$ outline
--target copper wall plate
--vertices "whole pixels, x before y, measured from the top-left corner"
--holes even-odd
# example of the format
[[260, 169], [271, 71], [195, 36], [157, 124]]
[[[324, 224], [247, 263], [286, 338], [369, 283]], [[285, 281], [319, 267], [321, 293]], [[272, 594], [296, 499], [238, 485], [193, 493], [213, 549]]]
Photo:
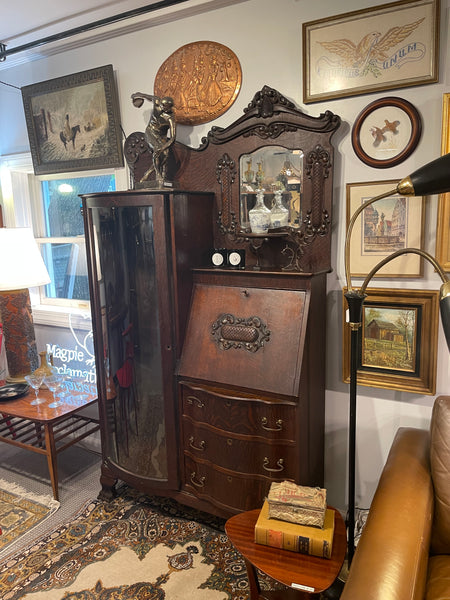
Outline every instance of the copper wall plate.
[[169, 96], [173, 98], [176, 111], [176, 122], [180, 124], [193, 125], [209, 122], [226, 112], [234, 102], [240, 90], [242, 77], [241, 67], [238, 58], [229, 48], [219, 43], [208, 41], [198, 41], [182, 46], [166, 59], [157, 72], [154, 87], [154, 94], [158, 96]]

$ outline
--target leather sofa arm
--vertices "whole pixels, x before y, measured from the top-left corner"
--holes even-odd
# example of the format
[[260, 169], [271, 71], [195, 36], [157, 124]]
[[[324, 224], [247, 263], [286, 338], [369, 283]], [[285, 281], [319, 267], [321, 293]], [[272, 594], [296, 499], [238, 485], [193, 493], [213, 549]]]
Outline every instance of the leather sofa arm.
[[422, 600], [425, 594], [428, 559], [433, 513], [434, 496], [429, 463], [429, 431], [413, 428], [400, 428], [396, 434], [374, 496], [366, 523], [356, 549], [346, 584], [340, 600]]

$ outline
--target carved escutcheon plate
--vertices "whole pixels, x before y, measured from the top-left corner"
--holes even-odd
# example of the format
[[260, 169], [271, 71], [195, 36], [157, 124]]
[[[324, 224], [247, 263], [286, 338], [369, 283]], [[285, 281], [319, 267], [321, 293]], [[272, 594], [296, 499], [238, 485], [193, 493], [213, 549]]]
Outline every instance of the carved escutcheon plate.
[[271, 332], [261, 318], [254, 316], [244, 318], [235, 316], [231, 314], [221, 314], [213, 324], [211, 332], [218, 346], [224, 350], [233, 349], [244, 349], [254, 353], [265, 345], [270, 339]]

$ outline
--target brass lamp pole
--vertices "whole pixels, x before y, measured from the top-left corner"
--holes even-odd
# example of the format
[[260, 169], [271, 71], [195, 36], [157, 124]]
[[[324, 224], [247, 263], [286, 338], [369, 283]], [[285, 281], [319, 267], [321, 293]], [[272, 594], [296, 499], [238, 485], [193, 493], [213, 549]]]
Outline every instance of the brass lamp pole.
[[362, 324], [362, 309], [366, 295], [365, 291], [370, 281], [379, 269], [392, 260], [401, 255], [408, 253], [415, 253], [431, 262], [443, 281], [440, 292], [440, 312], [447, 343], [450, 351], [450, 281], [437, 261], [429, 254], [422, 250], [414, 248], [406, 248], [393, 253], [378, 263], [368, 274], [359, 290], [352, 288], [350, 262], [350, 243], [353, 227], [359, 215], [370, 205], [388, 196], [398, 194], [404, 196], [419, 196], [443, 193], [450, 191], [450, 154], [446, 154], [422, 167], [409, 176], [401, 180], [394, 189], [368, 200], [359, 206], [352, 216], [347, 229], [345, 244], [345, 271], [347, 290], [345, 294], [349, 312], [349, 325], [351, 330], [350, 347], [349, 434], [348, 449], [348, 538], [347, 561], [350, 568], [354, 553], [355, 502], [355, 462], [357, 374], [359, 351], [359, 341], [358, 332]]

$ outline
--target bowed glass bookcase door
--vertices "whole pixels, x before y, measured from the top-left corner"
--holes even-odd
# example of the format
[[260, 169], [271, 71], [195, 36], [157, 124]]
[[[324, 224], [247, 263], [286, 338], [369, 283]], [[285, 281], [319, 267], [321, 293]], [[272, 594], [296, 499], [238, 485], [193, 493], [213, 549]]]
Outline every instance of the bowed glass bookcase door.
[[[183, 295], [183, 277], [178, 264], [176, 241], [182, 227], [177, 216], [186, 215], [187, 198], [181, 194], [138, 193], [121, 193], [119, 201], [117, 193], [89, 195], [83, 198], [90, 268], [90, 280], [100, 407], [103, 461], [101, 479], [105, 495], [112, 493], [116, 480], [121, 479], [145, 491], [160, 487], [177, 488], [177, 466], [174, 409], [175, 401], [174, 372], [180, 327], [179, 294]], [[181, 244], [187, 236], [180, 234]]]

